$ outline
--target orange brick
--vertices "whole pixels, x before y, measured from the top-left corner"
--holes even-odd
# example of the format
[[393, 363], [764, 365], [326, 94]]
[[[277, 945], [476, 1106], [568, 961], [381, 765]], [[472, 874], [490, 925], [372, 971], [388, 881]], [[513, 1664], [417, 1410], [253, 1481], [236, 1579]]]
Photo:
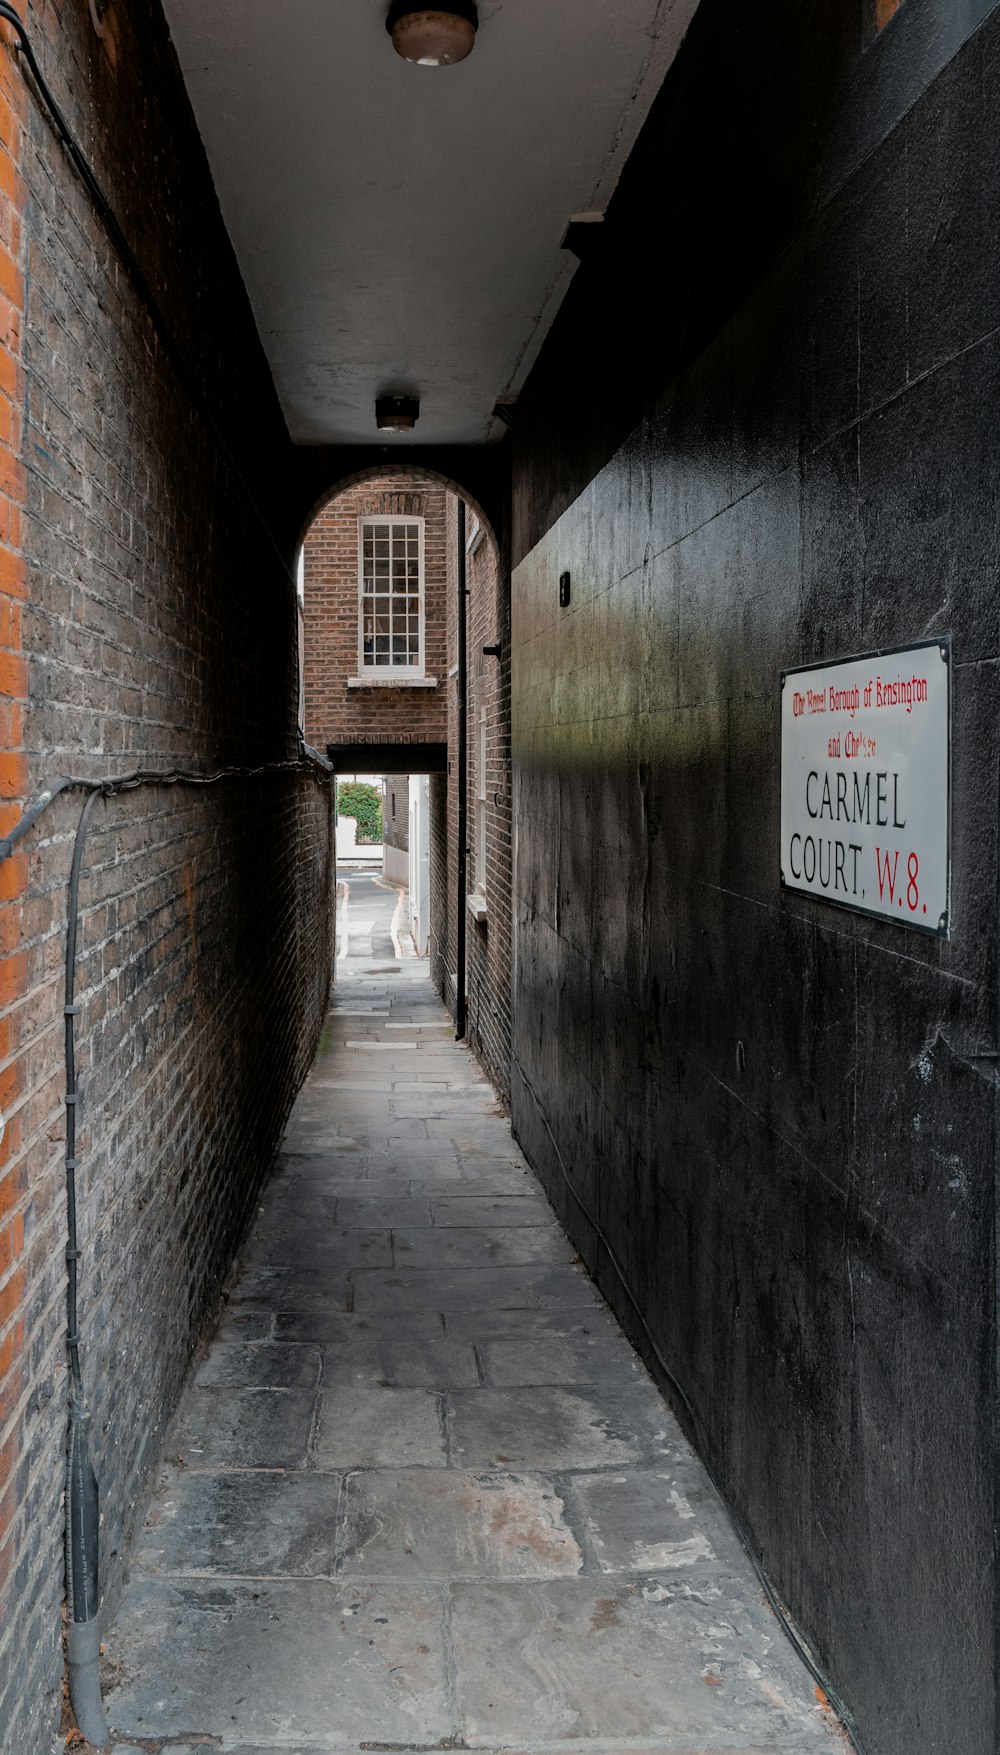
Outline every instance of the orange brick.
[[26, 1385], [26, 1375], [23, 1365], [19, 1363], [4, 1379], [0, 1379], [0, 1426], [6, 1425], [14, 1412], [24, 1392]]
[[13, 1167], [0, 1178], [0, 1219], [23, 1197], [27, 1187], [27, 1167], [22, 1163]]
[[26, 1293], [26, 1279], [23, 1267], [14, 1272], [0, 1291], [0, 1326], [5, 1325], [9, 1318], [14, 1315], [24, 1301]]
[[12, 650], [20, 650], [22, 630], [22, 607], [20, 601], [13, 597], [4, 595], [0, 591], [0, 647]]
[[10, 1545], [3, 1547], [7, 1535], [13, 1525], [18, 1503], [13, 1485], [10, 1485], [0, 1498], [0, 1559], [0, 1589], [3, 1584], [10, 1566], [12, 1556]]
[[5, 247], [0, 244], [0, 287], [12, 301], [20, 307], [23, 303], [23, 276], [18, 265]]
[[28, 672], [27, 660], [20, 656], [0, 651], [0, 694], [5, 694], [11, 697], [23, 699], [27, 698]]
[[27, 960], [23, 952], [4, 958], [0, 963], [0, 1006], [7, 1006], [27, 991]]
[[18, 1214], [14, 1220], [0, 1232], [0, 1275], [6, 1273], [23, 1251], [24, 1237], [24, 1219], [22, 1214]]
[[20, 799], [26, 796], [29, 789], [29, 776], [27, 758], [21, 751], [0, 751], [0, 795], [8, 799]]
[[28, 857], [26, 853], [18, 853], [9, 857], [0, 864], [0, 904], [11, 902], [22, 896], [27, 886], [29, 870]]
[[6, 1336], [0, 1344], [0, 1381], [4, 1378], [12, 1366], [16, 1358], [24, 1348], [26, 1331], [24, 1320], [19, 1320], [9, 1331]]

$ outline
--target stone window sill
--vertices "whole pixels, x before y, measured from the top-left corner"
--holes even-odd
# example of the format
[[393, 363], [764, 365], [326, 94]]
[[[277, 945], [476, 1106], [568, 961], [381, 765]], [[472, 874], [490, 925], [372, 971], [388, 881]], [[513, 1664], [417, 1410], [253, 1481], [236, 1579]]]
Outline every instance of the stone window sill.
[[488, 911], [486, 899], [480, 894], [473, 894], [468, 897], [468, 910], [476, 924], [486, 927], [488, 918]]
[[385, 688], [428, 689], [437, 687], [437, 677], [413, 677], [405, 675], [383, 675], [381, 676], [352, 676], [347, 679], [347, 688], [352, 689]]

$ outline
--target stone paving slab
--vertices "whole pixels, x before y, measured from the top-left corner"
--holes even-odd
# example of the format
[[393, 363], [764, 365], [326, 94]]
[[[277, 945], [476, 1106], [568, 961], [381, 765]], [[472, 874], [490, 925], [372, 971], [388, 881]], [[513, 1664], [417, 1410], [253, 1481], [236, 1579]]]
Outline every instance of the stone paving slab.
[[[274, 1338], [282, 1342], [331, 1345], [350, 1342], [360, 1337], [381, 1337], [391, 1340], [399, 1336], [401, 1326], [395, 1313], [357, 1313], [335, 1308], [324, 1309], [318, 1294], [309, 1309], [276, 1309], [272, 1318]], [[445, 1339], [442, 1315], [433, 1311], [410, 1313], [406, 1322], [405, 1331], [410, 1340], [432, 1342]]]
[[344, 1576], [420, 1576], [433, 1579], [492, 1578], [539, 1578], [576, 1575], [583, 1563], [579, 1546], [565, 1519], [563, 1502], [552, 1482], [542, 1476], [425, 1469], [353, 1474], [347, 1481], [343, 1510]]
[[591, 1337], [618, 1338], [621, 1332], [605, 1305], [557, 1304], [541, 1308], [521, 1307], [496, 1308], [482, 1307], [465, 1310], [448, 1310], [444, 1320], [449, 1338], [486, 1343], [503, 1339], [521, 1343], [536, 1337]]
[[479, 1355], [486, 1383], [497, 1388], [551, 1385], [581, 1385], [622, 1380], [630, 1376], [642, 1379], [643, 1369], [623, 1336], [607, 1337], [603, 1331], [598, 1335], [590, 1334], [554, 1335], [480, 1342]]
[[336, 1569], [337, 1518], [343, 1478], [337, 1474], [282, 1471], [176, 1472], [169, 1477], [146, 1521], [136, 1560], [145, 1570], [190, 1575], [205, 1573], [237, 1578], [333, 1577]]
[[433, 1308], [447, 1311], [478, 1307], [493, 1300], [501, 1307], [543, 1308], [547, 1305], [596, 1305], [600, 1299], [595, 1287], [585, 1276], [569, 1267], [530, 1264], [518, 1267], [484, 1267], [473, 1270], [456, 1268], [427, 1271], [405, 1268], [387, 1272], [363, 1270], [352, 1276], [355, 1310], [405, 1313], [414, 1310]]
[[338, 1387], [349, 1384], [373, 1383], [392, 1388], [420, 1388], [441, 1390], [476, 1387], [481, 1380], [476, 1353], [471, 1343], [436, 1339], [432, 1341], [352, 1340], [340, 1345], [333, 1344], [324, 1350], [323, 1379], [325, 1385]]
[[138, 1578], [131, 1583], [115, 1642], [115, 1659], [124, 1673], [108, 1699], [109, 1717], [119, 1735], [162, 1738], [200, 1731], [223, 1736], [223, 1747], [265, 1740], [286, 1752], [301, 1743], [316, 1744], [324, 1754], [343, 1745], [378, 1742], [433, 1745], [454, 1732], [445, 1640], [445, 1588], [422, 1581], [416, 1584], [307, 1581], [240, 1582]]
[[273, 1330], [273, 1316], [269, 1306], [256, 1306], [252, 1304], [240, 1304], [233, 1301], [225, 1309], [216, 1328], [213, 1345], [242, 1344], [249, 1342], [265, 1342], [271, 1339]]
[[487, 1228], [501, 1227], [505, 1228], [557, 1224], [551, 1209], [543, 1197], [526, 1195], [482, 1197], [457, 1191], [453, 1194], [441, 1196], [433, 1201], [433, 1220], [436, 1227], [454, 1226], [461, 1227], [475, 1226]]
[[269, 1218], [266, 1229], [256, 1233], [248, 1242], [245, 1259], [250, 1267], [269, 1266], [326, 1272], [359, 1268], [390, 1268], [395, 1264], [391, 1231], [351, 1229], [304, 1215], [300, 1220]]
[[719, 1562], [738, 1571], [745, 1563], [745, 1555], [732, 1524], [700, 1461], [693, 1455], [664, 1469], [573, 1475], [571, 1483], [572, 1499], [582, 1512], [581, 1526], [603, 1572], [609, 1573], [646, 1571], [673, 1572]]
[[579, 1387], [541, 1386], [454, 1392], [450, 1398], [451, 1452], [458, 1466], [481, 1468], [508, 1466], [519, 1468], [564, 1469], [612, 1466], [678, 1457], [681, 1442], [675, 1424], [648, 1380]]
[[169, 1438], [170, 1450], [192, 1468], [224, 1464], [240, 1468], [292, 1468], [305, 1466], [316, 1401], [315, 1393], [303, 1390], [228, 1388], [204, 1389], [195, 1387], [187, 1392]]
[[442, 1398], [430, 1389], [385, 1388], [377, 1383], [366, 1382], [360, 1385], [330, 1388], [321, 1393], [318, 1425], [312, 1455], [318, 1468], [350, 1470], [398, 1465], [421, 1466], [443, 1464], [448, 1458]]
[[[379, 1000], [384, 1016], [333, 1020], [296, 1112], [212, 1345], [198, 1360], [165, 1446], [162, 1478], [137, 1545], [117, 1620], [105, 1637], [113, 1678], [107, 1705], [120, 1747], [213, 1747], [233, 1755], [409, 1755], [459, 1747], [515, 1755], [832, 1755], [831, 1721], [772, 1615], [705, 1471], [570, 1248], [463, 1044], [422, 1038], [417, 1023], [448, 1023], [420, 964], [392, 979], [353, 973], [350, 959], [338, 967], [340, 1005], [354, 1013]], [[398, 1022], [391, 1051], [369, 1051]], [[369, 1059], [362, 1088], [347, 1065]]]
[[207, 1358], [196, 1368], [194, 1383], [195, 1388], [288, 1389], [293, 1388], [314, 1389], [318, 1387], [324, 1355], [319, 1347], [294, 1347], [269, 1343], [249, 1343], [217, 1340]]
[[271, 1309], [309, 1309], [318, 1303], [324, 1309], [350, 1311], [352, 1278], [347, 1269], [327, 1270], [316, 1264], [297, 1267], [248, 1262], [244, 1266], [234, 1293], [234, 1302], [257, 1304], [264, 1300]]
[[756, 1741], [781, 1748], [781, 1738], [830, 1751], [812, 1689], [755, 1587], [731, 1574], [662, 1584], [648, 1578], [453, 1586], [452, 1625], [458, 1678], [458, 1705], [468, 1743], [477, 1749], [513, 1739], [534, 1743], [579, 1738], [694, 1738], [732, 1748]]
[[398, 1229], [393, 1232], [394, 1265], [437, 1269], [453, 1267], [476, 1268], [495, 1266], [521, 1266], [537, 1262], [572, 1262], [575, 1252], [564, 1233], [555, 1227], [540, 1225], [512, 1227], [488, 1226], [483, 1228], [456, 1226], [416, 1230]]
[[396, 1228], [411, 1229], [428, 1228], [435, 1222], [430, 1197], [416, 1198], [407, 1195], [387, 1197], [373, 1191], [370, 1195], [360, 1192], [336, 1200], [336, 1216], [338, 1225], [344, 1228], [368, 1229], [372, 1227], [392, 1230]]

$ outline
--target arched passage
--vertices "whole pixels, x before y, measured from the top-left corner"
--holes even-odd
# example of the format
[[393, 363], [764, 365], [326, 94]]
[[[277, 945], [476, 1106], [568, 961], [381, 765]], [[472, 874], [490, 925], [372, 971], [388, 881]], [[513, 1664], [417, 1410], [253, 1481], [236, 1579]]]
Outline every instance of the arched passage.
[[[429, 893], [428, 930], [415, 935], [437, 989], [471, 1037], [499, 1088], [509, 1090], [511, 857], [509, 586], [492, 518], [482, 500], [444, 470], [398, 455], [351, 471], [319, 495], [302, 530], [301, 639], [304, 737], [329, 758], [338, 774], [379, 776], [387, 802], [401, 791], [384, 777], [410, 777]], [[391, 841], [391, 816], [383, 856], [383, 876], [409, 886], [414, 922], [422, 918], [416, 900], [421, 881], [410, 847], [410, 797], [405, 791]]]
[[359, 481], [394, 469], [405, 469], [442, 484], [463, 497], [490, 529], [504, 564], [509, 565], [510, 543], [510, 446], [506, 443], [478, 446], [303, 446], [295, 448], [286, 502], [289, 548], [298, 548], [313, 520], [332, 497]]

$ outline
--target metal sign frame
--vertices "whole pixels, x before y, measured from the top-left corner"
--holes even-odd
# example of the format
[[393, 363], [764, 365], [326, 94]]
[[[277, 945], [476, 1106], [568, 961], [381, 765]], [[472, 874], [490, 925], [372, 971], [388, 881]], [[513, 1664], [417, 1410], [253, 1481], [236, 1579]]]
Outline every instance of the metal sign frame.
[[787, 682], [791, 679], [852, 664], [873, 662], [907, 653], [936, 648], [946, 668], [946, 741], [945, 770], [947, 802], [945, 878], [946, 886], [945, 910], [936, 925], [911, 918], [898, 918], [887, 911], [867, 907], [863, 902], [845, 901], [833, 894], [821, 894], [786, 880], [782, 862], [782, 829], [779, 825], [779, 872], [781, 889], [787, 893], [887, 924], [905, 928], [941, 940], [950, 940], [953, 931], [952, 900], [952, 737], [953, 689], [952, 634], [948, 633], [897, 645], [783, 669], [780, 673], [782, 708], [779, 718], [779, 824], [784, 783], [784, 717], [783, 704]]

